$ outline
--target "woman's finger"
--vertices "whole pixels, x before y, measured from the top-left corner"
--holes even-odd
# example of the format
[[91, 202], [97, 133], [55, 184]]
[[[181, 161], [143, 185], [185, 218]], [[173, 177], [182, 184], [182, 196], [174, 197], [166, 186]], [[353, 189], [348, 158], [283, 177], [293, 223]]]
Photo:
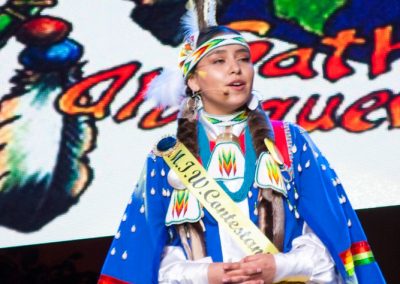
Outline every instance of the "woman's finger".
[[223, 283], [242, 283], [246, 281], [250, 280], [250, 276], [240, 275], [240, 276], [226, 277], [225, 276], [222, 280]]
[[263, 258], [264, 256], [265, 258], [265, 254], [257, 254], [255, 255], [247, 256], [241, 260], [243, 261], [241, 262], [247, 262], [256, 261]]
[[243, 282], [240, 284], [263, 284], [265, 283], [264, 280], [251, 280]]
[[234, 262], [232, 263], [224, 263], [223, 266], [224, 271], [227, 271], [236, 270], [240, 269], [241, 265], [239, 262]]
[[259, 274], [263, 273], [262, 272], [262, 269], [257, 267], [255, 268], [244, 268], [243, 270], [245, 274], [245, 275], [252, 276]]

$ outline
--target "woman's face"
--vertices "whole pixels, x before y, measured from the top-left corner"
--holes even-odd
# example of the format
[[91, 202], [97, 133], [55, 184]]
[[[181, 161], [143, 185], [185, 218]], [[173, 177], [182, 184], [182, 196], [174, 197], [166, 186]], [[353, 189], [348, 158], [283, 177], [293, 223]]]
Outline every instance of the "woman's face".
[[211, 114], [223, 115], [224, 114], [230, 114], [244, 107], [251, 97], [252, 84], [253, 84], [254, 71], [250, 56], [249, 50], [240, 45], [229, 45], [216, 48], [199, 61], [194, 72], [188, 81], [189, 88], [195, 92], [200, 91], [203, 104], [205, 111]]

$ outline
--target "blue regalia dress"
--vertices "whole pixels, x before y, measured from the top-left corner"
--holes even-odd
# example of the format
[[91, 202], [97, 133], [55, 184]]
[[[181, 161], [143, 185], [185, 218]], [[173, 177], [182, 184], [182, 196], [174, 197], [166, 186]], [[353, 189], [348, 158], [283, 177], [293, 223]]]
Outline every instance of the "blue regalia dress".
[[[296, 125], [277, 121], [273, 122], [275, 135], [275, 143], [283, 155], [288, 166], [285, 171], [289, 175], [285, 179], [285, 191], [282, 198], [285, 210], [283, 253], [289, 252], [292, 248], [293, 240], [302, 235], [305, 223], [309, 226], [327, 249], [334, 263], [336, 272], [344, 283], [386, 283], [374, 258], [360, 223], [335, 172], [305, 131]], [[158, 283], [158, 274], [165, 247], [184, 247], [175, 226], [170, 224], [171, 202], [176, 196], [167, 178], [170, 169], [161, 157], [152, 151], [148, 156], [142, 173], [123, 216], [117, 233], [112, 243], [102, 270], [99, 283], [133, 283], [137, 284]], [[190, 216], [194, 221], [201, 220], [204, 225], [204, 233], [206, 252], [213, 262], [224, 261], [218, 222], [205, 210], [200, 210], [201, 214]], [[248, 216], [254, 223], [258, 224], [257, 206], [259, 190], [252, 181], [246, 192], [246, 199], [248, 203]], [[196, 207], [183, 196], [173, 207], [178, 213], [187, 206]], [[255, 172], [255, 179], [263, 173]], [[245, 151], [251, 151], [249, 146]]]

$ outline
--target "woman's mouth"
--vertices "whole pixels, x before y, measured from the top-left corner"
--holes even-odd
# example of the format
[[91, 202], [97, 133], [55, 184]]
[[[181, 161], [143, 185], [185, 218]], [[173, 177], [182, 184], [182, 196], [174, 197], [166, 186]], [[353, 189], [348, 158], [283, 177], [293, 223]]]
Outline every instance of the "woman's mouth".
[[230, 82], [227, 86], [237, 91], [240, 91], [244, 89], [246, 84], [245, 85], [245, 81], [241, 80], [237, 80]]

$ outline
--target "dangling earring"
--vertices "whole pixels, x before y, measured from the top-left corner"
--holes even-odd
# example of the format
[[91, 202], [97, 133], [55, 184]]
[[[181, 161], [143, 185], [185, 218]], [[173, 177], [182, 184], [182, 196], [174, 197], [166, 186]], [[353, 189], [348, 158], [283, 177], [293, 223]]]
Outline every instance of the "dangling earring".
[[184, 99], [182, 102], [178, 116], [178, 118], [182, 118], [187, 119], [190, 121], [193, 121], [197, 119], [197, 114], [198, 110], [201, 106], [201, 96], [200, 98], [201, 91], [195, 91], [197, 92], [192, 92], [192, 94]]
[[197, 92], [193, 92], [194, 106], [194, 111], [196, 111], [196, 112], [202, 107], [201, 92], [202, 91], [195, 91]]

